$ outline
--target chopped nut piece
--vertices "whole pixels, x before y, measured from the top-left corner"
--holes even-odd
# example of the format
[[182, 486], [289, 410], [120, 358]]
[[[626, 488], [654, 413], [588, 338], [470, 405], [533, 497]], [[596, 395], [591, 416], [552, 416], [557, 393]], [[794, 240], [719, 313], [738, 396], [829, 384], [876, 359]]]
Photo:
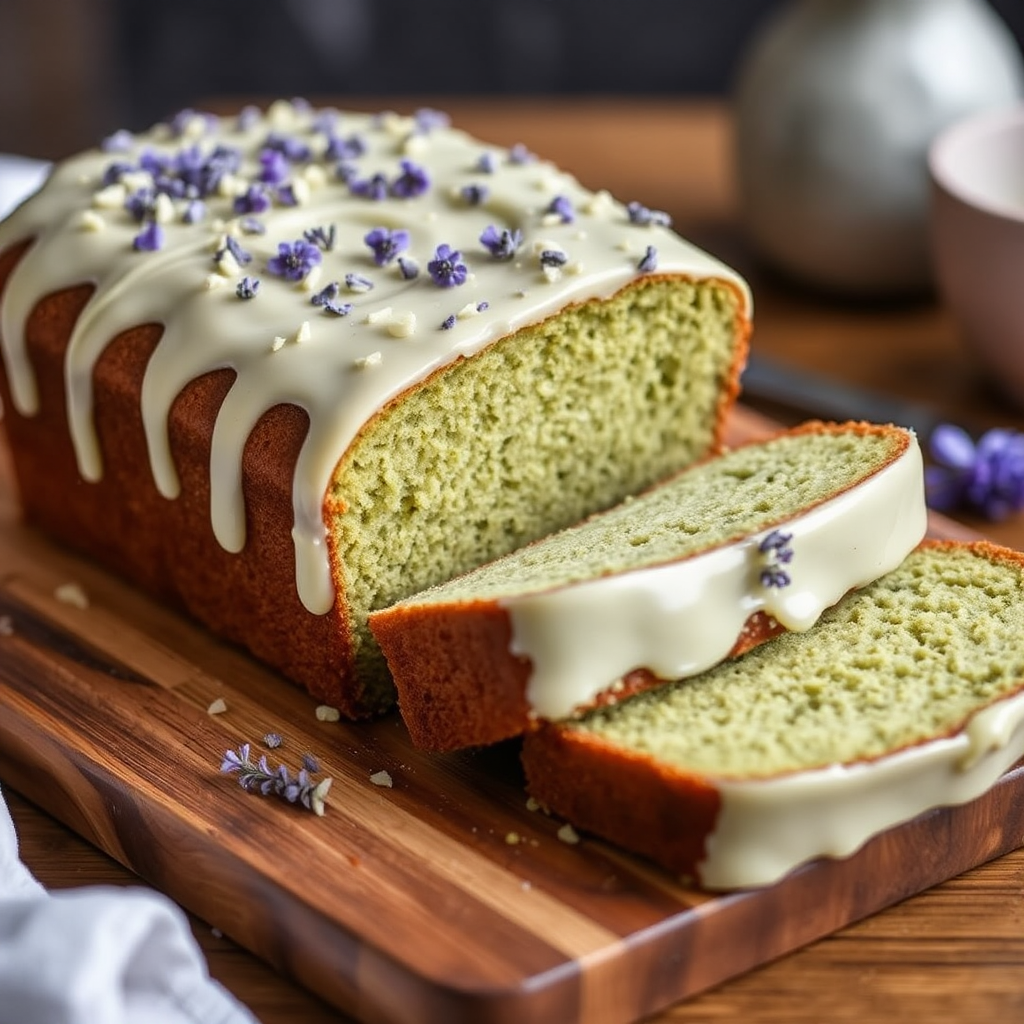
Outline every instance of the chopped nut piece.
[[571, 824], [567, 823], [560, 827], [557, 833], [557, 838], [561, 841], [567, 844], [572, 845], [576, 844], [580, 842], [580, 837]]
[[83, 610], [89, 608], [89, 599], [82, 587], [78, 583], [70, 582], [61, 585], [56, 588], [53, 595], [60, 601]]

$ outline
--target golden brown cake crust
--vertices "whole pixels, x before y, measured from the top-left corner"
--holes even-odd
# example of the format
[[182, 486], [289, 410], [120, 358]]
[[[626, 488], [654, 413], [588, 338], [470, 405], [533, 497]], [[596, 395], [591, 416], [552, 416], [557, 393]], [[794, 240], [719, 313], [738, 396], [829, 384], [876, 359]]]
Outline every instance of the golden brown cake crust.
[[[695, 877], [699, 863], [704, 860], [706, 838], [713, 832], [722, 800], [717, 790], [704, 779], [664, 767], [652, 758], [628, 754], [591, 735], [568, 730], [554, 723], [545, 723], [524, 738], [522, 756], [529, 792], [540, 804], [584, 830], [591, 831], [645, 855], [677, 874]], [[609, 792], [616, 794], [613, 802], [606, 799]]]
[[[291, 541], [293, 468], [307, 428], [306, 413], [292, 405], [277, 405], [262, 417], [245, 446], [243, 465], [247, 542], [241, 554], [228, 553], [214, 538], [210, 517], [209, 453], [216, 412], [233, 378], [230, 370], [217, 371], [193, 382], [175, 400], [169, 422], [171, 444], [182, 485], [180, 498], [170, 502], [159, 494], [153, 482], [141, 419], [139, 396], [146, 363], [161, 334], [160, 325], [143, 325], [121, 334], [107, 347], [97, 365], [95, 422], [106, 469], [98, 483], [84, 483], [79, 474], [67, 424], [63, 382], [64, 352], [75, 321], [92, 291], [84, 284], [46, 297], [31, 312], [26, 340], [40, 389], [40, 413], [28, 419], [15, 411], [6, 377], [0, 373], [6, 425], [25, 517], [71, 547], [118, 571], [161, 599], [182, 607], [222, 636], [245, 645], [261, 658], [349, 717], [365, 717], [382, 709], [365, 705], [349, 677], [350, 645], [340, 591], [334, 608], [324, 616], [311, 615], [301, 604], [295, 585], [294, 547]], [[0, 296], [14, 266], [28, 245], [0, 253]]]

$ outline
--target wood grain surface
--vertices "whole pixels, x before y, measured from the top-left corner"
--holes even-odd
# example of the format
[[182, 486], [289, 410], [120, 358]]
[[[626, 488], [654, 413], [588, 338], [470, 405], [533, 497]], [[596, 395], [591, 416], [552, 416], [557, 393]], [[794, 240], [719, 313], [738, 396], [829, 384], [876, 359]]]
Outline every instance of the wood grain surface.
[[[433, 757], [414, 751], [398, 718], [355, 726], [318, 721], [312, 700], [242, 654], [18, 524], [9, 481], [0, 483], [0, 645], [0, 777], [150, 883], [335, 1007], [371, 1021], [626, 1021], [638, 1019], [1016, 847], [1024, 834], [1024, 770], [1011, 771], [989, 795], [965, 807], [937, 811], [877, 838], [846, 862], [819, 861], [767, 890], [713, 898], [684, 887], [665, 873], [594, 839], [570, 846], [557, 839], [559, 822], [527, 808], [514, 743], [470, 754]], [[268, 754], [295, 766], [308, 750], [334, 780], [325, 818], [244, 793], [218, 770], [223, 750], [273, 731], [284, 736], [284, 745]], [[742, 409], [732, 425], [734, 440], [766, 430], [769, 424]], [[384, 769], [394, 782], [391, 789], [374, 785], [370, 776]], [[66, 584], [75, 584], [89, 603], [67, 600]], [[223, 714], [207, 712], [218, 697], [226, 703]]]

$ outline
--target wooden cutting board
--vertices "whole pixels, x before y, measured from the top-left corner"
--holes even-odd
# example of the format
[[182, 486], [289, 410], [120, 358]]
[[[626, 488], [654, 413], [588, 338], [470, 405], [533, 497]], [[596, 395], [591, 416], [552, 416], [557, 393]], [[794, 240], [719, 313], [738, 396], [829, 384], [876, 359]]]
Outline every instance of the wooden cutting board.
[[[969, 805], [933, 812], [876, 838], [847, 861], [818, 861], [766, 890], [714, 897], [687, 888], [659, 869], [592, 838], [570, 846], [556, 838], [560, 822], [527, 808], [515, 743], [472, 754], [429, 756], [413, 750], [397, 717], [357, 726], [317, 721], [312, 700], [241, 653], [19, 524], [8, 470], [0, 466], [0, 777], [171, 897], [337, 1007], [369, 1021], [448, 1022], [458, 1021], [610, 1024], [632, 1021], [800, 946], [1020, 845], [1024, 831], [1024, 768], [1011, 770], [989, 794]], [[224, 750], [279, 732], [284, 744], [267, 755], [294, 766], [308, 750], [334, 780], [325, 818], [246, 793], [218, 770]], [[764, 431], [767, 422], [741, 409], [731, 426], [734, 441]], [[381, 770], [391, 775], [391, 789], [370, 781]], [[227, 705], [222, 714], [207, 713], [217, 697]], [[935, 532], [949, 534], [957, 529], [936, 519]]]

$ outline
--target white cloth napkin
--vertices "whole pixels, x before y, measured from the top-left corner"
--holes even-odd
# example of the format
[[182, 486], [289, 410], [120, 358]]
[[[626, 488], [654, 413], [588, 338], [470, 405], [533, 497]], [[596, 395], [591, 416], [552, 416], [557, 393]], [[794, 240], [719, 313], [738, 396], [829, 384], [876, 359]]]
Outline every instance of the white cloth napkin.
[[257, 1020], [207, 973], [205, 961], [183, 913], [173, 903], [150, 889], [98, 886], [47, 893], [20, 860], [14, 824], [0, 792], [0, 1024], [258, 1024]]
[[[14, 825], [0, 791], [0, 1024], [258, 1024], [255, 1018], [208, 975], [205, 961], [184, 914], [170, 901], [153, 891], [141, 888], [93, 887], [47, 893], [20, 860]], [[48, 163], [0, 154], [0, 219], [41, 184], [49, 170]]]
[[39, 188], [49, 172], [50, 164], [42, 161], [0, 153], [0, 220], [24, 198]]
[[[184, 914], [170, 901], [153, 891], [141, 888], [92, 887], [47, 893], [20, 860], [14, 825], [0, 791], [0, 1024], [258, 1024], [257, 1020], [208, 974], [205, 961]], [[49, 170], [48, 163], [0, 154], [0, 218], [41, 185]]]

